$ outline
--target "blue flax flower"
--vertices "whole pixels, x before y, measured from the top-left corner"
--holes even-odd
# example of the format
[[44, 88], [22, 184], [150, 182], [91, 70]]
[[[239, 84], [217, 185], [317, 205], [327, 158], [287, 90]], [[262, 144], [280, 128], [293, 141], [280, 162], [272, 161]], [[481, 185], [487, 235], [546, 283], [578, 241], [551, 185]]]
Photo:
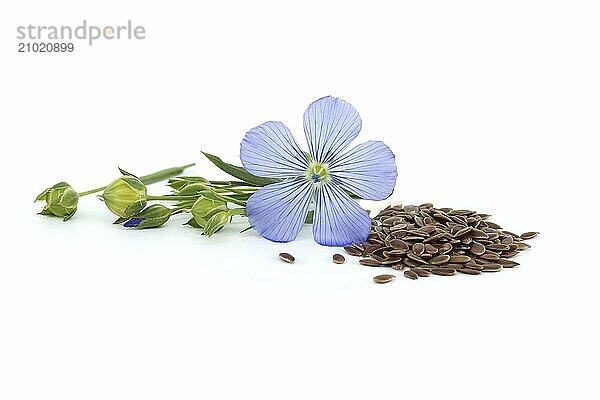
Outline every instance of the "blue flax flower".
[[347, 192], [351, 192], [363, 199], [382, 200], [390, 196], [395, 187], [397, 172], [394, 153], [381, 141], [367, 141], [345, 152], [351, 141], [360, 133], [362, 122], [358, 113], [352, 105], [338, 98], [324, 97], [310, 104], [303, 117], [304, 129], [309, 149], [308, 154], [302, 150], [287, 127], [281, 122], [268, 121], [250, 130], [241, 143], [240, 157], [243, 165], [250, 173], [261, 177], [286, 178], [282, 181], [263, 187], [248, 199], [246, 211], [251, 226], [265, 238], [278, 242], [289, 242], [296, 238], [302, 227], [310, 207], [314, 200], [313, 236], [319, 244], [329, 246], [344, 246], [353, 243], [363, 243], [368, 237], [371, 227], [371, 218]]

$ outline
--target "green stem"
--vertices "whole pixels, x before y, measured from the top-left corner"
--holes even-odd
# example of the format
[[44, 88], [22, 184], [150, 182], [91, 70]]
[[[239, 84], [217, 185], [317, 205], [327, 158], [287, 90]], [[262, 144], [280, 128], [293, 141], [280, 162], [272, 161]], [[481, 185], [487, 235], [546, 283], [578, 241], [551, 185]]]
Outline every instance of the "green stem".
[[185, 196], [171, 195], [153, 196], [149, 196], [151, 195], [145, 197], [149, 201], [177, 201], [196, 200], [198, 196]]
[[[168, 178], [174, 176], [181, 174], [186, 168], [196, 165], [192, 163], [184, 166], [165, 169], [151, 174], [140, 177], [140, 180], [145, 184], [150, 184], [159, 182]], [[80, 197], [99, 192], [105, 190], [107, 186], [103, 186], [98, 188], [78, 193]]]
[[238, 215], [245, 216], [246, 214], [245, 208], [235, 208], [229, 210], [229, 214], [233, 216], [234, 215]]

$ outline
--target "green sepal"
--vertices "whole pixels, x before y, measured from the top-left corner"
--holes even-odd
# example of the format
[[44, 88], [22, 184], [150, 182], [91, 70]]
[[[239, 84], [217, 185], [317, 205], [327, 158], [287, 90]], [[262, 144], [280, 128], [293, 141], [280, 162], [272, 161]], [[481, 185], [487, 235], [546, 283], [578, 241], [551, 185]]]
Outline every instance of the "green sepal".
[[205, 191], [209, 188], [208, 187], [202, 183], [190, 183], [180, 190], [177, 194], [179, 196], [197, 196], [201, 194], [201, 192]]
[[98, 196], [116, 216], [124, 218], [130, 218], [143, 210], [147, 202], [147, 191], [146, 187], [139, 178], [129, 174], [116, 179], [107, 186], [102, 194]]
[[129, 219], [138, 218], [142, 218], [143, 220], [140, 224], [135, 227], [131, 227], [134, 229], [143, 229], [156, 228], [161, 226], [168, 221], [171, 215], [171, 212], [169, 208], [163, 205], [159, 204], [154, 204], [149, 206], [143, 210]]
[[72, 217], [77, 210], [77, 208], [79, 197], [78, 193], [66, 182], [61, 182], [49, 188], [48, 188], [38, 195], [35, 201], [45, 201], [46, 203], [43, 209], [39, 214], [42, 215], [51, 215], [62, 218], [65, 222]]
[[118, 167], [119, 172], [123, 175], [126, 176], [130, 176], [134, 177], [138, 179], [140, 179], [139, 177], [133, 174], [122, 169], [123, 168]]
[[72, 218], [75, 215], [76, 211], [76, 210], [74, 211], [70, 214], [63, 218], [63, 222], [64, 220], [65, 222]]
[[230, 175], [253, 186], [264, 186], [282, 181], [282, 179], [260, 177], [250, 174], [245, 168], [227, 163], [221, 160], [221, 158], [205, 152], [202, 152], [210, 161], [220, 169]]
[[49, 191], [54, 189], [58, 189], [65, 188], [70, 186], [68, 183], [64, 182], [59, 182], [53, 186], [45, 189], [44, 191], [37, 196], [34, 202], [47, 200], [46, 199], [46, 197]]
[[227, 211], [228, 209], [225, 201], [223, 201], [217, 198], [213, 198], [204, 196], [200, 196], [191, 207], [190, 211], [197, 223], [201, 226], [205, 226], [207, 221], [218, 212]]
[[204, 235], [209, 237], [220, 230], [226, 225], [229, 220], [230, 216], [229, 212], [225, 211], [220, 211], [208, 219], [204, 228], [203, 236]]
[[118, 218], [118, 219], [113, 222], [113, 224], [118, 225], [119, 225], [129, 220], [129, 218], [121, 217]]
[[189, 219], [184, 225], [188, 225], [194, 228], [203, 228], [203, 226], [198, 223], [194, 218]]
[[176, 191], [180, 191], [190, 184], [197, 183], [209, 183], [209, 181], [203, 177], [189, 176], [179, 176], [174, 178], [169, 179], [167, 185]]

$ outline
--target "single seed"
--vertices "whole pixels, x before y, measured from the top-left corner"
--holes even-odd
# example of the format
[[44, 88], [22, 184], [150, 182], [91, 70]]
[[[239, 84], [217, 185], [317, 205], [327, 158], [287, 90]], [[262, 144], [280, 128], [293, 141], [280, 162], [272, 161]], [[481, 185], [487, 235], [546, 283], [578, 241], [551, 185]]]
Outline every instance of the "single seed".
[[425, 246], [421, 243], [415, 243], [412, 248], [413, 253], [414, 253], [419, 256], [420, 256], [424, 253], [425, 249]]
[[465, 265], [460, 267], [464, 268], [473, 269], [481, 271], [482, 269], [483, 271], [483, 265], [475, 263], [471, 264], [467, 263], [468, 264], [463, 264]]
[[502, 269], [502, 265], [498, 263], [486, 263], [488, 264], [483, 264], [483, 272], [496, 272], [501, 270]]
[[440, 254], [442, 255], [438, 255], [429, 260], [429, 263], [433, 265], [440, 265], [448, 262], [451, 258], [452, 257], [446, 254]]
[[407, 270], [403, 272], [404, 276], [410, 279], [414, 280], [418, 279], [419, 275], [415, 272], [411, 270]]
[[409, 251], [405, 249], [401, 250], [399, 249], [395, 249], [387, 252], [389, 256], [399, 256], [406, 255], [408, 252]]
[[380, 266], [381, 264], [375, 260], [369, 258], [359, 259], [359, 263], [366, 266], [374, 266], [372, 267]]
[[481, 270], [468, 268], [458, 268], [457, 271], [464, 274], [475, 275], [481, 274]]
[[373, 279], [374, 282], [378, 284], [383, 284], [391, 282], [395, 277], [395, 275], [386, 274], [382, 274], [382, 275], [375, 276]]
[[430, 244], [425, 244], [425, 250], [428, 254], [432, 254], [433, 255], [437, 253], [438, 252], [438, 248]]
[[499, 255], [494, 253], [488, 252], [486, 252], [486, 253], [480, 256], [480, 258], [485, 260], [492, 261], [498, 260], [500, 257]]
[[414, 269], [410, 269], [414, 272], [420, 277], [428, 277], [430, 276], [430, 272], [422, 268], [412, 268]]
[[445, 268], [433, 268], [432, 270], [431, 268], [431, 273], [442, 276], [450, 276], [455, 275], [456, 271], [455, 269]]
[[490, 221], [486, 221], [487, 226], [494, 229], [501, 229], [503, 228], [499, 225]]
[[448, 243], [444, 243], [439, 249], [439, 253], [442, 254], [446, 254], [450, 252], [453, 248], [452, 244]]
[[474, 239], [476, 240], [479, 239], [488, 239], [489, 237], [487, 233], [481, 230], [477, 229], [473, 229], [470, 236]]
[[531, 248], [531, 246], [526, 243], [522, 242], [518, 242], [520, 243], [517, 243], [517, 247], [516, 249], [520, 251], [526, 250]]
[[462, 229], [461, 229], [454, 234], [455, 238], [456, 236], [457, 238], [465, 235], [474, 229], [473, 227], [469, 226]]
[[534, 238], [540, 233], [538, 232], [527, 232], [520, 235], [521, 238], [526, 240]]
[[496, 261], [500, 264], [505, 268], [512, 268], [520, 265], [519, 263], [512, 260], [502, 259], [502, 258]]
[[408, 250], [409, 248], [408, 244], [402, 240], [398, 239], [394, 239], [390, 241], [390, 245], [395, 249], [402, 250]]
[[517, 255], [518, 253], [518, 251], [506, 251], [502, 252], [502, 257], [507, 258], [509, 258]]
[[485, 246], [478, 242], [472, 242], [470, 249], [470, 252], [473, 254], [478, 256], [484, 254], [485, 252]]
[[343, 264], [345, 261], [345, 259], [343, 255], [339, 254], [334, 254], [332, 258], [333, 258], [334, 263], [339, 264]]
[[465, 263], [471, 260], [472, 259], [468, 256], [462, 255], [454, 255], [450, 257], [449, 262], [452, 263]]
[[411, 252], [408, 252], [406, 256], [416, 262], [420, 264], [427, 264], [427, 262], [415, 254]]
[[447, 234], [443, 232], [435, 235], [431, 236], [423, 241], [423, 243], [428, 243], [433, 242], [442, 238]]
[[288, 253], [279, 253], [279, 258], [284, 261], [288, 263], [294, 263], [295, 261], [295, 257]]
[[381, 265], [388, 265], [395, 264], [402, 261], [403, 258], [400, 256], [394, 256], [396, 257], [391, 257], [382, 259], [380, 262]]
[[493, 244], [486, 246], [487, 249], [495, 251], [505, 251], [510, 250], [510, 246], [506, 244]]

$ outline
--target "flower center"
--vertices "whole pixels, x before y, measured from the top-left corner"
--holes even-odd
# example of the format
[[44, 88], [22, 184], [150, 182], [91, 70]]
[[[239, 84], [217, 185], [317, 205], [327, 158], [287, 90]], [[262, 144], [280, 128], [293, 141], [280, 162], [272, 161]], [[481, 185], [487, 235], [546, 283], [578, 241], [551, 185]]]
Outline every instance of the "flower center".
[[327, 164], [316, 163], [312, 162], [309, 166], [305, 174], [305, 177], [310, 180], [316, 185], [320, 185], [331, 180], [328, 170]]

